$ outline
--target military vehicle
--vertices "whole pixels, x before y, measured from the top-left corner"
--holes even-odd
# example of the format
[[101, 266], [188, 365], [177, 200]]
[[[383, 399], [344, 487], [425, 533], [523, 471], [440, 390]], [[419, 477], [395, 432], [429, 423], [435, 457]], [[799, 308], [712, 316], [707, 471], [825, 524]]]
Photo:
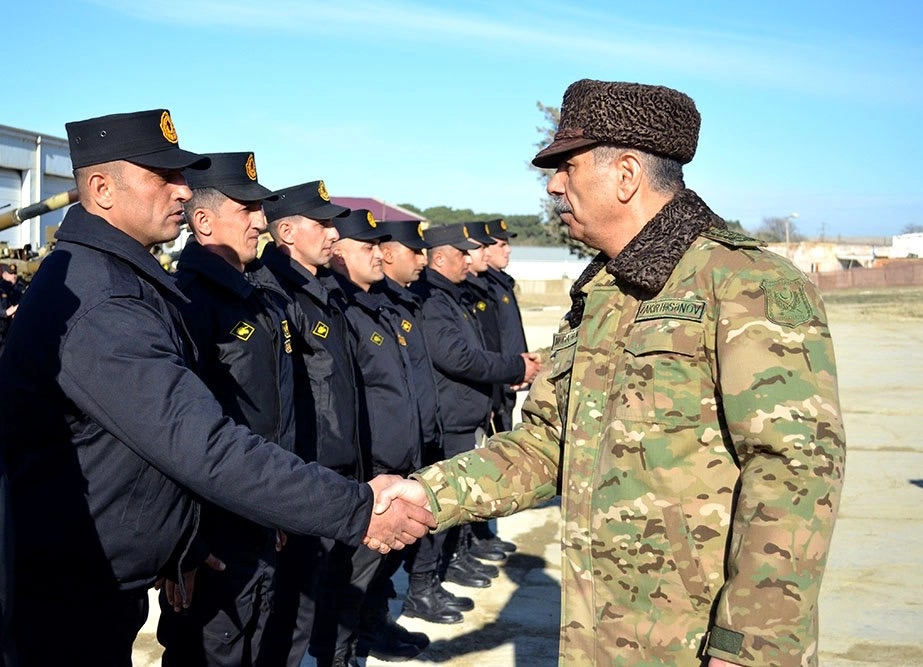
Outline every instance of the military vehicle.
[[[69, 205], [77, 201], [78, 197], [76, 188], [54, 195], [31, 205], [6, 211], [0, 211], [0, 231], [19, 225], [26, 220]], [[47, 239], [44, 245], [36, 251], [28, 245], [22, 248], [11, 248], [4, 242], [0, 242], [0, 262], [12, 264], [17, 267], [19, 275], [28, 277], [36, 271], [41, 260], [50, 250], [53, 245], [53, 237]]]

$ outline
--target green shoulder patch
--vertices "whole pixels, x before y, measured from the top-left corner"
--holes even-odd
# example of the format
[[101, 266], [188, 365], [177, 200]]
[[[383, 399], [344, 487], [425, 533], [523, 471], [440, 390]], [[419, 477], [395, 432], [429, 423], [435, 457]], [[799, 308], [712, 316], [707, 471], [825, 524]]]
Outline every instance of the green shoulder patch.
[[773, 281], [762, 281], [760, 285], [766, 296], [766, 315], [769, 320], [779, 325], [791, 327], [797, 326], [806, 322], [813, 316], [813, 309], [805, 293], [805, 281], [800, 279], [781, 279]]
[[729, 246], [736, 247], [747, 247], [752, 248], [766, 246], [765, 242], [732, 230], [716, 228], [713, 227], [701, 233], [701, 235]]

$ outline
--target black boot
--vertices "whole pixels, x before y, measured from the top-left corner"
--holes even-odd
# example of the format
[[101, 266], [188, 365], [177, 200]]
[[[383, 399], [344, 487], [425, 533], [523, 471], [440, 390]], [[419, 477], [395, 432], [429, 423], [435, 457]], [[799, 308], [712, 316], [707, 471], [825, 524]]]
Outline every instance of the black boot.
[[499, 548], [495, 548], [487, 541], [480, 541], [474, 538], [468, 552], [476, 558], [484, 560], [497, 562], [505, 560], [508, 556], [507, 552]]
[[383, 660], [397, 661], [410, 659], [418, 656], [420, 652], [429, 645], [430, 641], [427, 635], [421, 632], [412, 632], [395, 622], [389, 612], [382, 621], [373, 626], [364, 627], [360, 629], [357, 653], [361, 655], [370, 655]]
[[448, 606], [438, 590], [439, 584], [435, 571], [420, 573], [411, 573], [409, 579], [409, 585], [403, 608], [403, 614], [409, 617], [416, 617], [432, 623], [453, 624], [463, 622], [463, 617], [461, 612]]
[[473, 572], [487, 577], [491, 579], [499, 576], [499, 569], [497, 567], [480, 561], [470, 554], [470, 549], [468, 539], [470, 539], [470, 535], [467, 536], [463, 535], [458, 544], [454, 555], [451, 562], [457, 561], [463, 564], [464, 568]]
[[457, 596], [452, 593], [443, 587], [437, 579], [436, 588], [436, 593], [444, 602], [446, 607], [461, 612], [470, 611], [474, 609], [474, 602], [471, 598], [462, 596]]
[[468, 587], [485, 588], [491, 586], [491, 581], [489, 577], [471, 568], [469, 563], [458, 558], [453, 558], [449, 563], [445, 570], [444, 577], [445, 581]]
[[[488, 549], [495, 552], [502, 551], [507, 554], [515, 552], [517, 548], [515, 544], [501, 539], [493, 531], [489, 522], [478, 522], [471, 525], [471, 546], [473, 550], [475, 547]], [[475, 553], [476, 557], [481, 558], [483, 557]]]

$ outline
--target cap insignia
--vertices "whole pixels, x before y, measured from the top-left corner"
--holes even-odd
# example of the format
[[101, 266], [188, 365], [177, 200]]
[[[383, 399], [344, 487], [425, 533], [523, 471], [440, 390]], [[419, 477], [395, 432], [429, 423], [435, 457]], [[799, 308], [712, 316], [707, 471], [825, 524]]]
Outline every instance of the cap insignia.
[[467, 240], [469, 237], [469, 233], [468, 229], [466, 225], [463, 225], [462, 229], [463, 229], [464, 236]]
[[252, 152], [247, 159], [245, 167], [248, 178], [253, 181], [257, 181], [257, 174], [254, 155]]
[[420, 239], [424, 239], [422, 223], [419, 223], [417, 229], [417, 233]]
[[507, 225], [505, 221], [506, 220], [501, 219], [499, 223], [501, 229], [505, 231], [506, 229], [507, 231]]
[[377, 227], [377, 223], [371, 211], [367, 212], [367, 220], [370, 226], [370, 227], [375, 228]]
[[485, 222], [484, 227], [485, 234], [490, 235], [489, 225], [486, 223]]
[[160, 123], [160, 128], [165, 139], [171, 143], [176, 144], [178, 141], [178, 137], [173, 123], [168, 111], [164, 111], [161, 116]]
[[318, 195], [325, 201], [329, 202], [330, 200], [329, 196], [324, 183], [322, 179], [318, 186]]
[[254, 332], [255, 330], [254, 326], [240, 320], [234, 327], [230, 333], [242, 341], [248, 341]]

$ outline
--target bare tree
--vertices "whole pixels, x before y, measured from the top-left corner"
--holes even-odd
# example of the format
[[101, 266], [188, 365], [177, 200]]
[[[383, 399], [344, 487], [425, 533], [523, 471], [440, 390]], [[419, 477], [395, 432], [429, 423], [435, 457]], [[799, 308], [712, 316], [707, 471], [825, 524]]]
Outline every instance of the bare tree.
[[758, 239], [772, 243], [795, 242], [802, 241], [804, 237], [798, 232], [791, 216], [784, 217], [768, 217], [764, 218], [759, 228], [754, 232], [754, 236]]
[[[579, 257], [593, 257], [598, 253], [588, 246], [571, 238], [568, 229], [554, 209], [554, 203], [552, 197], [546, 197], [543, 203], [543, 221], [546, 232], [555, 245], [565, 245], [571, 253]], [[552, 142], [555, 133], [560, 119], [560, 109], [537, 102], [537, 108], [543, 113], [546, 125], [535, 128], [541, 134], [541, 140], [534, 145], [540, 150]], [[550, 169], [540, 169], [530, 164], [530, 168], [538, 173], [538, 178], [545, 186], [555, 171]]]

